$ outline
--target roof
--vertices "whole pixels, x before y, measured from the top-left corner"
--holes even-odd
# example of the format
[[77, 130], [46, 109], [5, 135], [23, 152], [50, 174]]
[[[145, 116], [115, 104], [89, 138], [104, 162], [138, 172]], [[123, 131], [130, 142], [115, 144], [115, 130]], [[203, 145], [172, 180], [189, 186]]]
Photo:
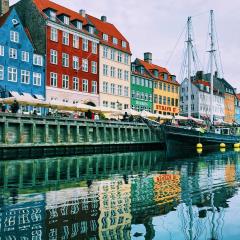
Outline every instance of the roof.
[[195, 85], [197, 84], [201, 84], [205, 86], [209, 86], [210, 88], [210, 83], [203, 80], [198, 80], [191, 82]]
[[[144, 67], [152, 77], [152, 78], [166, 82], [171, 83], [178, 85], [180, 85], [176, 80], [172, 80], [170, 77], [171, 74], [169, 72], [166, 68], [150, 63], [149, 63], [145, 61], [140, 59], [136, 59], [139, 64], [143, 66], [144, 66]], [[161, 73], [165, 73], [168, 74], [168, 79], [166, 80], [164, 80], [162, 75], [159, 75], [158, 79], [153, 73], [153, 70], [158, 70], [160, 74]]]
[[36, 5], [39, 10], [42, 11], [49, 8], [56, 10], [56, 14], [59, 15], [64, 14], [69, 16], [71, 21], [76, 19], [83, 22], [84, 25], [87, 24], [87, 19], [80, 15], [79, 13], [72, 10], [68, 8], [62, 6], [58, 4], [48, 0], [33, 0], [33, 1]]
[[240, 93], [239, 93], [237, 94], [236, 95], [237, 99], [240, 100]]
[[141, 72], [135, 70], [135, 71], [130, 72], [132, 73], [132, 74], [140, 76], [145, 78], [152, 79], [150, 75], [144, 73], [143, 75]]
[[[93, 24], [98, 31], [98, 34], [97, 34], [100, 38], [102, 43], [109, 46], [120, 50], [127, 53], [131, 54], [129, 43], [126, 38], [122, 35], [114, 25], [108, 22], [105, 22], [97, 18], [87, 14], [87, 17], [89, 21]], [[118, 44], [116, 45], [111, 42], [113, 41], [104, 41], [103, 38], [103, 33], [107, 34], [109, 36], [114, 37], [118, 39]], [[125, 41], [126, 43], [126, 48], [122, 47], [122, 41]], [[108, 39], [111, 40], [113, 39]]]
[[9, 11], [2, 16], [0, 18], [0, 27], [4, 24], [10, 14], [11, 10]]

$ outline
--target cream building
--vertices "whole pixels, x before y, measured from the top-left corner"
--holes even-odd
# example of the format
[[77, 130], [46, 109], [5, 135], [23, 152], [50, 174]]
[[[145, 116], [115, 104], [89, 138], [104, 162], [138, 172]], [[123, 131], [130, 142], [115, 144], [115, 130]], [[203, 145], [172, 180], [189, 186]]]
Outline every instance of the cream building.
[[99, 96], [100, 106], [109, 107], [119, 109], [126, 109], [130, 108], [130, 84], [131, 62], [131, 54], [129, 44], [127, 40], [124, 37], [117, 29], [114, 25], [107, 22], [107, 18], [104, 16], [101, 17], [101, 20], [88, 15], [87, 15], [90, 22], [94, 25], [98, 32], [98, 37], [100, 38], [99, 57]]

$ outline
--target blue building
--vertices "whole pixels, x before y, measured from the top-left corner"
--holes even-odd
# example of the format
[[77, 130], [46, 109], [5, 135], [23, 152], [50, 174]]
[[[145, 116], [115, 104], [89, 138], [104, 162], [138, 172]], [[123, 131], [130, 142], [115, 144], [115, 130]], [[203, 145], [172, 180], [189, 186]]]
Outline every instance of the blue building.
[[[13, 7], [11, 10], [0, 18], [0, 89], [0, 98], [13, 97], [18, 98], [19, 96], [25, 96], [29, 99], [37, 99], [41, 100], [45, 99], [45, 63], [44, 56], [37, 54], [31, 39], [28, 29], [24, 28], [15, 9]], [[32, 109], [29, 107], [24, 107], [22, 111], [28, 112]]]

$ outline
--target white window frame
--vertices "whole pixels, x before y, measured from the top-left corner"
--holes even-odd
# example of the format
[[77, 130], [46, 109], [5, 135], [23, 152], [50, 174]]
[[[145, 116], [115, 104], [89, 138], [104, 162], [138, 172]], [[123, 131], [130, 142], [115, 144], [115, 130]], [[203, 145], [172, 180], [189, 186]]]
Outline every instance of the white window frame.
[[111, 83], [110, 90], [111, 94], [115, 95], [115, 84], [113, 83]]
[[111, 67], [110, 72], [110, 76], [113, 78], [115, 78], [116, 74], [116, 68], [112, 66]]
[[62, 44], [68, 46], [69, 46], [69, 33], [63, 31], [62, 34]]
[[62, 77], [62, 88], [65, 89], [69, 89], [69, 75], [67, 75], [63, 74]]
[[97, 81], [92, 81], [92, 88], [91, 91], [92, 89], [92, 94], [97, 94]]
[[79, 78], [77, 77], [73, 77], [73, 90], [75, 91], [79, 91]]
[[104, 64], [103, 65], [103, 76], [108, 76], [108, 65]]
[[62, 66], [65, 67], [69, 67], [69, 54], [65, 53], [62, 53]]
[[17, 49], [13, 48], [9, 48], [9, 58], [16, 59], [17, 59]]
[[111, 49], [110, 58], [112, 61], [115, 61], [116, 51], [117, 50]]
[[41, 86], [41, 73], [39, 73], [33, 72], [33, 85], [40, 86]]
[[117, 61], [120, 63], [122, 62], [122, 52], [118, 51]]
[[87, 79], [83, 79], [82, 82], [82, 91], [84, 92], [88, 92], [88, 80]]
[[58, 29], [57, 29], [53, 27], [51, 27], [51, 32], [50, 37], [51, 41], [58, 42]]
[[107, 59], [108, 57], [108, 47], [104, 46], [103, 49], [103, 58]]
[[57, 87], [58, 74], [53, 72], [50, 72], [50, 86], [53, 87]]
[[0, 56], [4, 56], [4, 46], [2, 45], [0, 45]]
[[79, 49], [79, 36], [75, 35], [73, 35], [73, 48]]
[[92, 52], [93, 54], [97, 54], [97, 43], [96, 42], [92, 42]]
[[108, 42], [108, 35], [104, 33], [103, 34], [103, 40], [107, 42]]
[[21, 60], [24, 62], [29, 62], [29, 52], [25, 51], [22, 51], [21, 54]]
[[[8, 68], [8, 81], [13, 82], [17, 82], [17, 68], [9, 67]], [[10, 79], [9, 75], [10, 76], [9, 74], [11, 74], [12, 77], [11, 80]], [[15, 77], [14, 79], [13, 77], [14, 75]]]
[[15, 31], [11, 30], [10, 33], [10, 41], [15, 43], [19, 43], [19, 33]]
[[82, 59], [82, 71], [87, 72], [88, 72], [88, 60], [86, 59]]
[[63, 23], [67, 25], [69, 25], [70, 21], [70, 18], [67, 16], [63, 16]]
[[26, 84], [30, 84], [30, 71], [25, 70], [21, 70], [21, 83]]
[[87, 52], [88, 50], [88, 39], [84, 38], [82, 40], [82, 50]]
[[127, 45], [126, 41], [122, 41], [122, 47], [125, 48], [127, 47]]
[[33, 54], [33, 64], [39, 66], [43, 66], [43, 57], [42, 56], [37, 54]]
[[58, 52], [56, 50], [52, 49], [50, 49], [50, 63], [53, 64], [57, 65], [58, 63]]
[[114, 37], [113, 36], [113, 40], [112, 41], [114, 45], [118, 45], [118, 39]]
[[2, 65], [0, 65], [0, 80], [4, 80], [4, 66]]
[[78, 70], [79, 70], [79, 57], [75, 56], [73, 56], [73, 69]]
[[93, 61], [91, 63], [91, 71], [93, 74], [97, 74], [97, 62]]

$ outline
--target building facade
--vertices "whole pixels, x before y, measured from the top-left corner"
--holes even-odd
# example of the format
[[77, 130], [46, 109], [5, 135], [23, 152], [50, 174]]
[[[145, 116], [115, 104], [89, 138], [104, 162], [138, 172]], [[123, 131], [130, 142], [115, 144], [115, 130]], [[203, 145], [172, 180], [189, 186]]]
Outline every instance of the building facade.
[[8, 12], [9, 10], [9, 0], [0, 0], [0, 16], [1, 16]]
[[[84, 9], [78, 13], [47, 0], [21, 0], [16, 6], [21, 17], [25, 22], [33, 36], [34, 42], [39, 49], [46, 53], [46, 96], [47, 100], [54, 100], [71, 104], [83, 103], [95, 106], [99, 104], [99, 77], [98, 73], [99, 65], [99, 40], [96, 36], [94, 26], [88, 21]], [[38, 30], [33, 26], [38, 25]]]
[[[44, 56], [39, 54], [36, 50], [32, 42], [31, 36], [27, 28], [24, 27], [14, 7], [0, 19], [0, 89], [0, 94], [2, 98], [9, 97], [17, 97], [21, 95], [42, 100], [45, 98], [45, 61]], [[27, 107], [25, 111], [29, 110]]]
[[239, 125], [240, 123], [240, 93], [238, 94], [236, 94], [236, 105], [235, 112], [236, 110], [235, 114], [236, 112], [235, 116], [235, 120]]
[[102, 106], [120, 109], [126, 109], [130, 108], [130, 83], [131, 53], [129, 44], [125, 37], [122, 35], [114, 25], [108, 22], [106, 16], [102, 16], [100, 20], [87, 14], [88, 19], [95, 27], [97, 31], [97, 35], [100, 39], [99, 62], [99, 89], [100, 105]]
[[148, 74], [145, 70], [143, 66], [139, 66], [137, 65], [137, 61], [136, 61], [132, 63], [131, 76], [131, 108], [137, 111], [141, 111], [145, 110], [149, 112], [153, 112], [153, 79], [150, 74]]
[[176, 80], [176, 79], [175, 75], [171, 75], [166, 68], [161, 67], [152, 63], [152, 54], [148, 52], [149, 53], [144, 53], [144, 60], [138, 59], [136, 59], [136, 64], [143, 67], [145, 72], [151, 76], [153, 80], [153, 112], [156, 113], [166, 115], [177, 115], [179, 112], [179, 84]]
[[[198, 118], [210, 118], [211, 111], [210, 100], [210, 85], [208, 81], [200, 80], [193, 80], [191, 86], [191, 116]], [[224, 118], [224, 93], [220, 92], [215, 89], [214, 88], [213, 105], [213, 112], [214, 120], [223, 120]], [[181, 83], [180, 94], [180, 104], [181, 114], [187, 116], [188, 114], [188, 80], [186, 79]]]

